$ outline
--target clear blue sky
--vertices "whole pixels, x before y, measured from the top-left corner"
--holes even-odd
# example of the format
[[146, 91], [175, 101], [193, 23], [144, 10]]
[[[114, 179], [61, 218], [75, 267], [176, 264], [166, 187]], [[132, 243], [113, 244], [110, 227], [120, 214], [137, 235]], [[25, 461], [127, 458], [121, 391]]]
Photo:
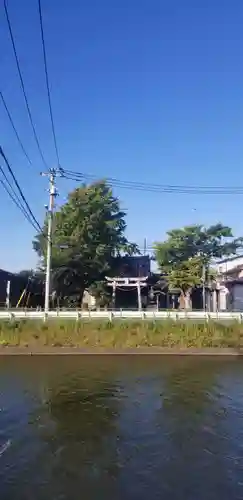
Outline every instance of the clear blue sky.
[[[50, 80], [52, 89], [53, 108], [62, 167], [83, 171], [101, 176], [111, 176], [127, 180], [171, 184], [206, 185], [242, 185], [243, 145], [243, 0], [42, 0]], [[234, 196], [198, 196], [142, 193], [122, 190], [117, 192], [127, 210], [128, 236], [140, 244], [147, 238], [149, 244], [164, 237], [167, 229], [197, 222], [208, 224], [221, 221], [232, 226], [237, 236], [243, 233], [242, 212], [243, 198]], [[3, 9], [0, 15], [1, 86], [23, 141], [35, 165], [32, 171], [23, 156], [4, 111], [0, 105], [0, 135], [2, 144], [37, 218], [42, 222], [47, 198], [47, 180], [38, 176], [42, 166], [33, 138], [20, 88]], [[56, 165], [47, 104], [36, 0], [9, 0], [8, 5], [31, 108], [43, 149], [50, 164]], [[0, 267], [12, 270], [33, 267], [36, 261], [31, 244], [33, 230], [9, 200], [0, 186], [1, 224]], [[58, 204], [62, 203], [72, 185], [61, 180]]]

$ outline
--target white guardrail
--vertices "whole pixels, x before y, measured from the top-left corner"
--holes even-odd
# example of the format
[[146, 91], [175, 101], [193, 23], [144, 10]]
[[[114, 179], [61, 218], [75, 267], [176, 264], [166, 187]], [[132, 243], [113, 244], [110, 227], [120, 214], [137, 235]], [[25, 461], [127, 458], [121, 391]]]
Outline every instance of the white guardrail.
[[47, 314], [42, 311], [22, 310], [7, 310], [3, 311], [0, 311], [0, 320], [30, 319], [33, 320], [62, 319], [79, 321], [80, 320], [104, 320], [111, 321], [116, 319], [133, 320], [171, 320], [175, 321], [186, 320], [203, 320], [208, 321], [212, 320], [229, 321], [234, 321], [243, 322], [243, 312], [224, 312], [210, 313], [203, 311], [190, 311], [186, 312], [180, 311], [134, 311], [130, 310], [110, 311], [77, 311], [71, 310], [64, 311], [50, 310]]

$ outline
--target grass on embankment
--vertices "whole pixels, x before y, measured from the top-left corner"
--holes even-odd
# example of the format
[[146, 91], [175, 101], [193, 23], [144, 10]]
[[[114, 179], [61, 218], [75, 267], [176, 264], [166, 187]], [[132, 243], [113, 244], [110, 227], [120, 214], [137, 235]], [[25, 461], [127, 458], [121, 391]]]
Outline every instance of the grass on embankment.
[[92, 321], [88, 322], [64, 321], [51, 321], [44, 323], [40, 321], [23, 320], [14, 322], [0, 321], [0, 347], [15, 346], [37, 348], [46, 347], [68, 347], [93, 348], [115, 348], [119, 349], [126, 348], [152, 347], [203, 348], [227, 348], [236, 348], [243, 347], [243, 324], [233, 323], [227, 325], [214, 322], [202, 323], [162, 321], [126, 321], [104, 322]]

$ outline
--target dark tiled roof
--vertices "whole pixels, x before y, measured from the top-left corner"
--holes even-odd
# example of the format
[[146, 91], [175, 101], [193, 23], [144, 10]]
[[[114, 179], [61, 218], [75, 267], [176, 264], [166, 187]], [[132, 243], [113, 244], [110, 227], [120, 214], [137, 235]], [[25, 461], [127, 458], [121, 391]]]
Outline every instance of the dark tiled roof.
[[231, 257], [225, 258], [217, 262], [217, 264], [219, 264], [232, 261], [240, 258], [243, 258], [243, 254], [239, 254], [241, 255], [235, 255]]
[[228, 279], [222, 281], [223, 284], [227, 286], [229, 285], [229, 286], [233, 284], [243, 284], [243, 277], [241, 278], [237, 278], [229, 280], [226, 280]]
[[0, 269], [0, 277], [14, 276], [12, 275], [14, 274], [10, 272], [2, 269]]

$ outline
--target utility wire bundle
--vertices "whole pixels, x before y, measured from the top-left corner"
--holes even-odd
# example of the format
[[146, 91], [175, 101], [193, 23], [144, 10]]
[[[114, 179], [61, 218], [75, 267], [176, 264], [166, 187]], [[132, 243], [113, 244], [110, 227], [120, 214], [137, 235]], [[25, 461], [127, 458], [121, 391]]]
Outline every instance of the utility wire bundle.
[[[150, 193], [159, 193], [197, 195], [243, 195], [243, 186], [235, 187], [237, 186], [200, 186], [178, 185], [160, 184], [130, 181], [111, 177], [106, 177], [107, 184], [112, 187]], [[90, 183], [98, 181], [98, 177], [94, 174], [62, 169], [60, 166], [60, 160], [58, 148], [53, 114], [47, 60], [42, 11], [41, 0], [37, 0], [44, 68], [45, 79], [51, 127], [59, 175], [65, 179], [81, 183]], [[0, 171], [2, 175], [0, 182], [10, 198], [28, 221], [38, 232], [42, 230], [17, 180], [6, 154], [0, 146], [0, 156], [3, 160], [3, 164], [0, 165]], [[18, 54], [13, 30], [11, 20], [8, 9], [8, 1], [4, 0], [4, 8], [10, 39], [17, 68], [20, 84], [22, 91], [27, 112], [38, 151], [43, 163], [50, 173], [37, 132], [28, 98], [25, 84]], [[3, 105], [23, 153], [28, 161], [29, 165], [33, 166], [33, 163], [20, 137], [2, 90], [0, 90], [0, 97]], [[5, 168], [6, 168], [11, 181], [6, 173]]]
[[33, 226], [36, 231], [42, 231], [41, 227], [33, 213], [27, 200], [18, 182], [10, 164], [1, 146], [0, 147], [0, 155], [3, 160], [8, 172], [9, 172], [10, 176], [14, 183], [15, 187], [14, 189], [12, 185], [1, 164], [0, 167], [0, 172], [2, 173], [3, 179], [0, 179], [1, 184], [13, 202], [19, 209], [27, 220]]
[[[33, 213], [29, 205], [17, 180], [6, 154], [0, 145], [0, 155], [3, 159], [3, 163], [0, 167], [0, 171], [2, 175], [2, 179], [0, 179], [0, 183], [12, 201], [23, 214], [24, 216], [37, 232], [42, 231], [41, 227]], [[50, 172], [42, 149], [40, 143], [27, 95], [26, 89], [17, 50], [11, 22], [8, 9], [8, 4], [7, 0], [4, 0], [4, 9], [11, 43], [16, 64], [21, 87], [27, 112], [36, 144], [41, 158], [44, 165], [48, 170]], [[43, 55], [45, 76], [46, 85], [49, 109], [52, 131], [58, 167], [60, 167], [59, 157], [53, 115], [51, 100], [51, 95], [48, 72], [44, 32], [42, 15], [41, 0], [38, 0], [38, 8]], [[16, 127], [8, 105], [2, 91], [0, 89], [0, 97], [3, 105], [22, 151], [26, 158], [29, 165], [33, 166], [33, 163], [28, 154]], [[3, 167], [7, 167], [7, 171], [10, 175], [11, 181], [9, 179]], [[11, 182], [12, 179], [14, 183], [14, 188]]]
[[[37, 129], [33, 118], [24, 80], [13, 31], [11, 20], [8, 9], [8, 4], [7, 0], [3, 0], [5, 15], [14, 56], [21, 88], [29, 120], [36, 145], [43, 164], [48, 171], [45, 175], [49, 176], [49, 192], [50, 196], [48, 210], [48, 232], [46, 236], [43, 232], [41, 226], [35, 216], [16, 178], [15, 174], [6, 154], [0, 145], [0, 171], [2, 178], [0, 178], [0, 183], [12, 201], [36, 231], [40, 233], [46, 238], [47, 246], [46, 272], [45, 291], [45, 310], [47, 313], [49, 309], [50, 287], [51, 257], [52, 249], [52, 226], [54, 206], [54, 199], [56, 192], [55, 179], [57, 175], [65, 179], [81, 183], [90, 183], [98, 181], [98, 177], [90, 173], [68, 170], [61, 168], [54, 121], [51, 97], [51, 90], [49, 80], [45, 39], [44, 33], [41, 0], [36, 0], [38, 9], [43, 57], [45, 81], [49, 113], [56, 160], [57, 162], [56, 169], [50, 169], [46, 160], [37, 131]], [[171, 194], [204, 195], [243, 195], [243, 187], [229, 187], [219, 186], [215, 187], [205, 186], [173, 185], [139, 182], [118, 179], [111, 177], [106, 178], [107, 185], [116, 188], [127, 189], [144, 193], [147, 192], [160, 194], [165, 193]], [[0, 88], [0, 98], [21, 149], [29, 165], [34, 166], [32, 161], [24, 145], [17, 129], [6, 99], [2, 90]], [[146, 252], [152, 251], [154, 247], [146, 245], [142, 250]]]
[[[202, 186], [176, 185], [168, 185], [138, 182], [122, 180], [111, 177], [104, 178], [109, 186], [114, 187], [133, 190], [146, 192], [159, 193], [181, 194], [214, 195], [230, 195], [234, 194], [239, 195], [243, 195], [243, 187], [238, 187], [234, 186], [230, 187], [216, 186], [218, 187]], [[78, 182], [92, 182], [97, 181], [97, 176], [81, 172], [62, 169], [62, 177]]]

